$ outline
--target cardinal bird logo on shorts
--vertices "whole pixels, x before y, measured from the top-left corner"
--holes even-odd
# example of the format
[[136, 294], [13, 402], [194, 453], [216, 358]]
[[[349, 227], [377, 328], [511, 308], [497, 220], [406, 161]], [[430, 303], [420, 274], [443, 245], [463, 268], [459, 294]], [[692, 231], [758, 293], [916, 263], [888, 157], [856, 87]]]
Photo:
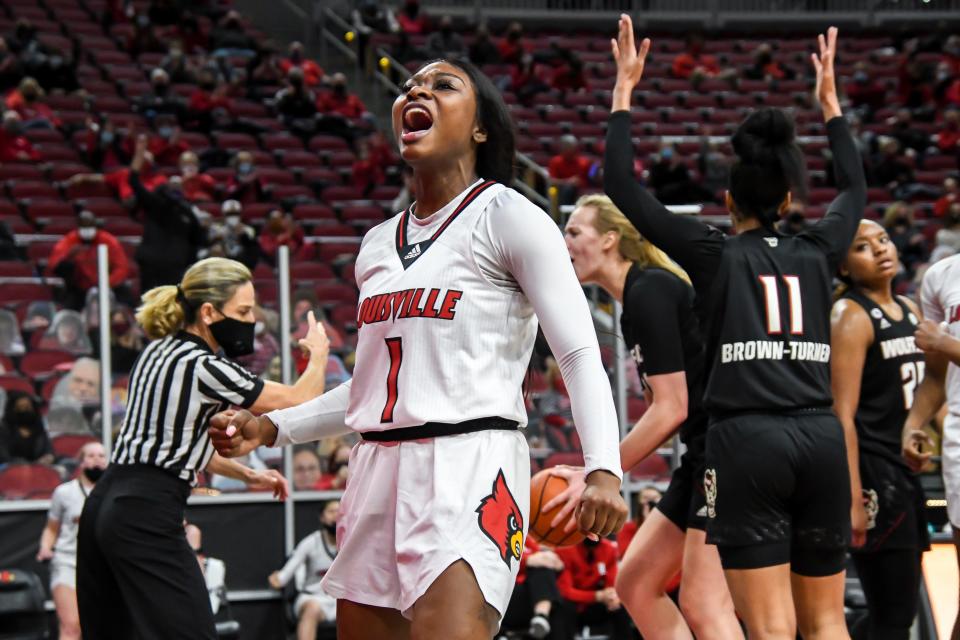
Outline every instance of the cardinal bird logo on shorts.
[[482, 499], [479, 507], [475, 510], [478, 514], [478, 525], [485, 535], [497, 545], [502, 559], [510, 568], [512, 559], [519, 561], [524, 546], [523, 535], [523, 518], [519, 508], [506, 483], [503, 471], [500, 469], [493, 484], [492, 493]]

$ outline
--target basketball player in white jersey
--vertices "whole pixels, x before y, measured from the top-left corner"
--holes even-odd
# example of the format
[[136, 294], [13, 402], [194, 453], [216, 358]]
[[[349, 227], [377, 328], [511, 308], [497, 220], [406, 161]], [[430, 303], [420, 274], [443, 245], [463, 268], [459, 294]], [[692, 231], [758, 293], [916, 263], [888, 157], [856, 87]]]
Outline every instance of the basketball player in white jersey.
[[[960, 255], [954, 255], [933, 264], [924, 275], [920, 295], [921, 307], [924, 317], [915, 335], [917, 346], [924, 350], [926, 361], [925, 376], [917, 391], [903, 430], [903, 455], [914, 471], [919, 471], [931, 457], [932, 441], [922, 429], [946, 402], [949, 410], [943, 425], [941, 466], [947, 500], [948, 515], [953, 531], [954, 542], [960, 551]], [[952, 640], [960, 640], [960, 615], [951, 635]]]
[[338, 599], [338, 637], [343, 640], [404, 639], [482, 640], [492, 638], [509, 602], [526, 534], [529, 493], [529, 453], [520, 427], [526, 423], [522, 386], [539, 322], [564, 375], [584, 453], [587, 486], [577, 512], [580, 530], [601, 537], [619, 529], [627, 514], [621, 495], [617, 418], [586, 301], [567, 255], [560, 230], [546, 214], [509, 187], [515, 146], [510, 116], [494, 86], [469, 63], [442, 60], [424, 65], [405, 85], [393, 108], [393, 125], [403, 159], [413, 168], [417, 199], [410, 208], [366, 233], [356, 262], [356, 276], [360, 291], [356, 364], [353, 380], [306, 404], [256, 419], [246, 412], [224, 413], [212, 420], [210, 434], [219, 452], [236, 457], [263, 443], [276, 446], [314, 440], [353, 429], [363, 437], [350, 456], [351, 479], [344, 494], [338, 532], [339, 554], [323, 581], [323, 588]]

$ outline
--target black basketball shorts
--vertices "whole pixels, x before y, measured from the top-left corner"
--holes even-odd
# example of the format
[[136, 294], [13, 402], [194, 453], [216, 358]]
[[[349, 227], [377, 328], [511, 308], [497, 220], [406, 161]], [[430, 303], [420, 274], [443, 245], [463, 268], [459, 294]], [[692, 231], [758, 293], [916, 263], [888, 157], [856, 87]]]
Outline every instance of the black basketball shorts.
[[850, 533], [850, 486], [842, 426], [834, 415], [824, 410], [786, 414], [742, 414], [712, 423], [707, 434], [706, 468], [704, 479], [708, 520], [707, 526], [708, 542], [717, 544], [724, 569], [752, 569], [790, 563], [792, 572], [807, 576], [828, 576], [843, 570]]
[[918, 479], [901, 463], [861, 449], [859, 458], [861, 480], [867, 516], [867, 537], [865, 546], [853, 552], [866, 554], [897, 549], [914, 549], [919, 552], [929, 548], [929, 534], [927, 528], [924, 493]]
[[707, 521], [707, 508], [703, 482], [705, 467], [705, 458], [704, 445], [702, 441], [698, 444], [691, 443], [681, 459], [680, 466], [673, 472], [669, 486], [658, 503], [657, 508], [680, 529], [685, 531], [689, 528], [705, 530]]

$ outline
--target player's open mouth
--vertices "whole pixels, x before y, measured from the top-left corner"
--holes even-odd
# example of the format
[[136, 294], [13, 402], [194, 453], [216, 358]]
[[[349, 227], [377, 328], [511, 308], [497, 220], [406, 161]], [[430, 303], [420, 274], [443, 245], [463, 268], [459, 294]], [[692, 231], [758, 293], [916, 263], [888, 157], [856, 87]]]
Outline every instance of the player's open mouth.
[[409, 103], [404, 107], [401, 117], [402, 126], [401, 139], [406, 145], [425, 136], [431, 130], [433, 123], [433, 118], [427, 108], [417, 103]]
[[878, 264], [878, 266], [882, 269], [887, 269], [892, 267], [893, 265], [893, 260], [888, 258], [888, 259], [881, 260]]

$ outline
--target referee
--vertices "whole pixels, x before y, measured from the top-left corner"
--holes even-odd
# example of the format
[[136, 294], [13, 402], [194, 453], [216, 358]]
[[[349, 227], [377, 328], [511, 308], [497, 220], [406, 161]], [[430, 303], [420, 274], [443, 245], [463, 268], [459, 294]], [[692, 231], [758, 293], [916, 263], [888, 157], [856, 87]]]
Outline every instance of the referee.
[[179, 286], [160, 286], [146, 292], [136, 318], [152, 340], [135, 364], [130, 379], [126, 414], [110, 466], [86, 501], [79, 524], [77, 586], [81, 631], [85, 640], [215, 639], [214, 622], [204, 581], [196, 558], [185, 538], [183, 526], [185, 502], [200, 472], [205, 470], [245, 481], [252, 489], [271, 490], [282, 499], [287, 493], [286, 481], [275, 470], [258, 473], [215, 454], [205, 428], [210, 416], [233, 405], [260, 412], [297, 405], [322, 393], [329, 342], [311, 314], [309, 332], [299, 345], [310, 353], [309, 367], [294, 387], [263, 381], [227, 359], [253, 352], [255, 293], [249, 269], [236, 261], [212, 257], [191, 266]]

